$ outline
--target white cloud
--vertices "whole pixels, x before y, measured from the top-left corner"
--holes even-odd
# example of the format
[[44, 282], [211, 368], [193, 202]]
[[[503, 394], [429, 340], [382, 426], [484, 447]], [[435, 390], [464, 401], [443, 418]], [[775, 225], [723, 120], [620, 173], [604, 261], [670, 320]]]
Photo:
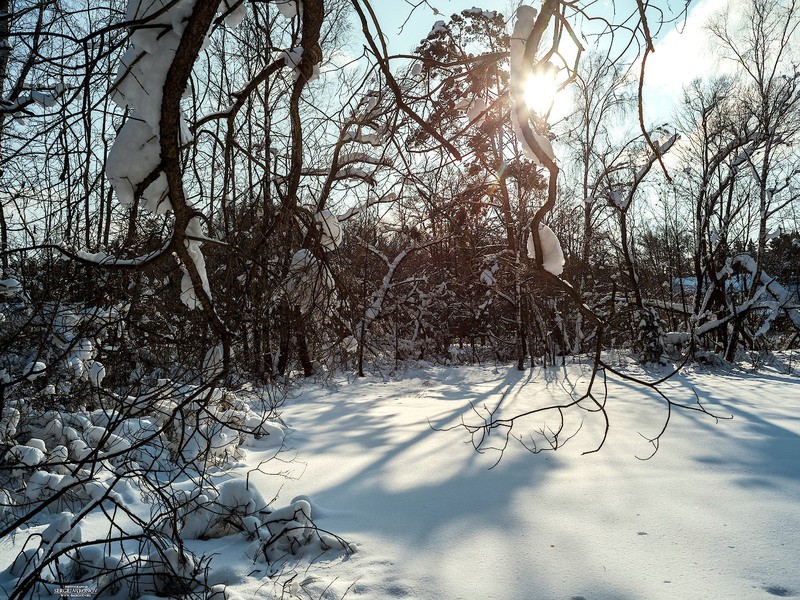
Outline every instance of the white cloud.
[[662, 105], [667, 104], [673, 106], [679, 100], [683, 87], [695, 79], [725, 72], [732, 72], [732, 64], [720, 60], [715, 54], [706, 26], [710, 18], [721, 11], [727, 5], [729, 0], [700, 0], [691, 9], [687, 18], [673, 25], [669, 25], [667, 30], [657, 41], [654, 52], [648, 57], [645, 78], [645, 94], [650, 104]]

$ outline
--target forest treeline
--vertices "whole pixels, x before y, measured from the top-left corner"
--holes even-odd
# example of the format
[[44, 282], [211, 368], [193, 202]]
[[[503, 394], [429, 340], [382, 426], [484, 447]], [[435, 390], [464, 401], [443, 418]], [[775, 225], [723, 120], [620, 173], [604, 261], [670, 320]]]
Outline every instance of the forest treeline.
[[[509, 116], [509, 25], [498, 11], [468, 10], [437, 23], [412, 55], [390, 61], [382, 53], [377, 35], [358, 57], [350, 32], [370, 16], [344, 2], [327, 2], [319, 28], [320, 63], [298, 95], [294, 50], [304, 47], [296, 23], [268, 4], [255, 4], [236, 28], [216, 20], [217, 33], [199, 55], [184, 96], [180, 162], [188, 208], [203, 252], [212, 307], [192, 311], [180, 300], [185, 269], [169, 242], [176, 216], [160, 176], [145, 159], [142, 139], [112, 147], [126, 123], [141, 117], [123, 100], [130, 87], [117, 73], [119, 61], [138, 61], [122, 4], [93, 8], [64, 2], [14, 2], [2, 12], [4, 43], [0, 56], [2, 83], [2, 255], [4, 311], [21, 311], [2, 325], [7, 377], [46, 354], [52, 366], [58, 353], [39, 339], [62, 306], [81, 311], [91, 306], [117, 310], [119, 322], [94, 350], [112, 378], [168, 370], [170, 365], [200, 365], [224, 328], [238, 372], [264, 380], [291, 372], [363, 368], [365, 363], [393, 364], [407, 359], [547, 362], [592, 350], [594, 325], [536, 265], [530, 232], [534, 214], [547, 199], [548, 174], [518, 144]], [[646, 362], [681, 357], [735, 359], [737, 348], [767, 352], [797, 344], [800, 238], [796, 232], [798, 77], [792, 65], [798, 11], [788, 3], [765, 0], [718, 15], [707, 30], [721, 59], [736, 66], [725, 76], [710, 75], [685, 89], [669, 123], [638, 128], [637, 65], [589, 48], [573, 72], [548, 62], [550, 77], [565, 87], [534, 117], [538, 132], [555, 150], [561, 170], [556, 204], [542, 224], [556, 234], [565, 260], [562, 278], [609, 327], [603, 347], [631, 350]], [[134, 175], [119, 172], [119, 163], [140, 161]], [[143, 37], [168, 27], [156, 21]], [[554, 106], [563, 117], [547, 122]]]

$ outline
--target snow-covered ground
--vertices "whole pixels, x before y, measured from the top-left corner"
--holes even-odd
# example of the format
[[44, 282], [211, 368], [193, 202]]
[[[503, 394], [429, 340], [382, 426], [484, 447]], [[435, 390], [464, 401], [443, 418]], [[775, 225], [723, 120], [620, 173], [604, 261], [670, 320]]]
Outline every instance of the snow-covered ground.
[[[236, 597], [322, 598], [455, 600], [622, 599], [753, 599], [800, 595], [800, 378], [771, 371], [687, 371], [662, 387], [672, 400], [690, 403], [697, 396], [712, 413], [735, 418], [718, 421], [698, 413], [674, 412], [658, 453], [649, 461], [639, 460], [653, 451], [645, 437], [656, 435], [667, 417], [663, 402], [652, 390], [609, 378], [608, 411], [611, 425], [607, 442], [599, 454], [581, 454], [596, 447], [604, 427], [598, 414], [579, 411], [567, 414], [566, 433], [583, 424], [577, 435], [558, 451], [532, 455], [518, 444], [510, 444], [499, 464], [497, 452], [476, 453], [466, 430], [449, 426], [478, 419], [473, 409], [495, 408], [502, 398], [499, 414], [510, 415], [546, 401], [563, 401], [572, 385], [581, 390], [589, 370], [577, 364], [568, 368], [518, 372], [510, 367], [427, 367], [387, 379], [378, 375], [356, 380], [338, 377], [324, 385], [306, 383], [282, 409], [290, 429], [284, 453], [255, 469], [276, 450], [254, 444], [236, 471], [249, 477], [267, 501], [278, 495], [274, 506], [292, 506], [299, 495], [310, 499], [314, 524], [357, 545], [358, 552], [307, 550], [295, 561], [269, 565], [249, 559], [258, 544], [239, 533], [212, 540], [190, 540], [189, 549], [212, 556], [211, 583], [227, 584]], [[0, 545], [0, 585], [14, 586], [7, 570], [25, 539], [24, 535]], [[540, 419], [520, 423], [513, 433], [523, 434], [553, 423]], [[91, 518], [83, 529], [84, 539], [94, 534]], [[44, 529], [47, 517], [29, 531]], [[130, 492], [131, 507], [139, 500]]]
[[317, 591], [332, 583], [329, 596], [371, 599], [403, 597], [425, 599], [750, 599], [800, 595], [800, 381], [795, 375], [689, 372], [666, 385], [673, 400], [692, 401], [694, 388], [708, 409], [735, 419], [715, 421], [701, 414], [675, 413], [659, 451], [649, 462], [637, 459], [650, 453], [650, 446], [638, 433], [653, 436], [662, 426], [665, 412], [655, 393], [615, 380], [610, 381], [608, 407], [611, 424], [608, 441], [600, 453], [580, 456], [596, 444], [599, 427], [587, 421], [578, 436], [557, 452], [532, 455], [518, 445], [509, 448], [500, 464], [489, 470], [498, 456], [476, 454], [464, 430], [434, 431], [471, 417], [469, 403], [495, 405], [504, 392], [511, 411], [539, 395], [562, 395], [561, 380], [578, 381], [580, 369], [518, 372], [509, 368], [429, 368], [386, 382], [377, 376], [325, 389], [309, 387], [283, 413], [294, 430], [288, 441], [305, 467], [301, 477], [284, 484], [283, 495], [308, 494], [321, 511], [317, 524], [359, 545], [359, 552], [327, 569], [311, 567], [309, 573], [320, 576]]

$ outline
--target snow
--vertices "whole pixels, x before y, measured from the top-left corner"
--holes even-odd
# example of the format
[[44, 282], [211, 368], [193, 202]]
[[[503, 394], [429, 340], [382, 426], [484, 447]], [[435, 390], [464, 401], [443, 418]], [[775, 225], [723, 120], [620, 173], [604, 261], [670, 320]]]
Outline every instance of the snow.
[[[174, 58], [187, 22], [195, 7], [195, 0], [129, 0], [126, 16], [130, 20], [147, 19], [147, 27], [134, 29], [130, 38], [130, 45], [122, 57], [109, 95], [119, 106], [130, 110], [129, 116], [118, 133], [106, 160], [106, 174], [122, 206], [131, 206], [137, 191], [148, 178], [153, 179], [142, 193], [142, 208], [157, 214], [164, 214], [173, 209], [167, 196], [168, 188], [165, 174], [161, 172], [160, 117], [167, 74]], [[185, 243], [189, 257], [199, 276], [202, 288], [208, 298], [211, 296], [200, 239], [204, 238], [199, 218], [194, 217], [187, 226]], [[185, 265], [180, 265], [183, 272], [181, 284], [181, 299], [190, 309], [199, 308], [200, 301]], [[228, 25], [235, 26], [243, 19], [246, 11], [246, 3], [241, 3], [233, 11], [231, 2], [225, 1], [219, 8], [227, 13]], [[191, 140], [191, 134], [185, 120], [181, 114], [178, 140], [181, 144]]]
[[440, 34], [443, 34], [447, 32], [447, 26], [443, 20], [437, 20], [432, 27], [427, 37], [432, 38]]
[[210, 381], [223, 372], [223, 366], [224, 348], [222, 344], [217, 344], [208, 350], [204, 357], [202, 369], [204, 381]]
[[9, 449], [4, 458], [5, 461], [10, 461], [30, 467], [31, 466], [35, 466], [43, 462], [45, 458], [45, 453], [40, 449], [32, 446], [16, 444]]
[[[133, 203], [135, 189], [160, 165], [160, 148], [158, 139], [152, 128], [137, 116], [135, 110], [126, 120], [119, 132], [108, 156], [106, 174], [117, 195], [117, 199], [122, 206], [129, 206]], [[167, 180], [162, 172], [143, 192], [143, 207], [151, 212], [162, 214], [172, 209], [167, 197]]]
[[490, 287], [496, 284], [496, 280], [494, 276], [494, 273], [492, 269], [486, 268], [481, 273], [480, 280], [482, 284]]
[[233, 29], [239, 26], [246, 16], [248, 11], [248, 1], [243, 0], [234, 8], [237, 0], [223, 0], [223, 7], [225, 14], [225, 22], [226, 26]]
[[481, 123], [483, 120], [483, 114], [487, 107], [486, 102], [482, 97], [476, 97], [469, 106], [466, 113], [467, 118], [470, 122]]
[[[62, 82], [50, 87], [50, 91], [32, 90], [28, 93], [23, 93], [18, 95], [15, 100], [5, 99], [0, 99], [0, 104], [5, 112], [11, 113], [25, 109], [33, 103], [38, 105], [43, 108], [53, 108], [59, 105], [59, 103], [66, 90], [66, 86]], [[0, 42], [0, 48], [10, 48], [9, 41], [5, 39]]]
[[[800, 327], [800, 308], [790, 305], [792, 295], [783, 285], [762, 270], [760, 281], [763, 287], [754, 295], [749, 298], [742, 306], [736, 307], [737, 313], [758, 301], [765, 291], [777, 301], [778, 305], [768, 303], [766, 306], [771, 310], [772, 317], [767, 319], [768, 324], [774, 316], [778, 306], [783, 307], [795, 327]], [[730, 261], [730, 266], [738, 265], [750, 272], [750, 276], [754, 277], [757, 270], [757, 262], [748, 254], [744, 253], [736, 256]], [[769, 328], [769, 323], [766, 328], [762, 333], [766, 333]], [[707, 324], [703, 326], [707, 328], [712, 324]]]
[[302, 313], [307, 314], [316, 306], [323, 305], [325, 300], [329, 301], [333, 298], [334, 282], [333, 277], [327, 265], [318, 260], [309, 249], [301, 249], [294, 253], [284, 286], [287, 294], [290, 298], [300, 309]]
[[64, 543], [77, 542], [81, 542], [81, 532], [80, 527], [73, 524], [74, 515], [70, 512], [66, 511], [59, 514], [47, 528], [42, 533], [42, 542], [46, 545], [51, 545], [57, 542]]
[[276, 5], [278, 9], [282, 16], [288, 19], [291, 19], [297, 16], [299, 11], [298, 8], [298, 2], [295, 0], [276, 0]]
[[265, 519], [265, 515], [269, 514], [268, 504], [257, 490], [244, 479], [225, 480], [216, 490], [210, 489], [203, 494], [199, 494], [186, 507], [180, 517], [183, 522], [181, 533], [185, 539], [217, 538], [232, 534], [237, 530], [230, 523], [236, 518], [249, 521], [250, 525], [247, 530], [254, 533]]
[[[167, 72], [180, 42], [180, 35], [170, 31], [157, 38], [157, 46], [151, 51], [145, 51], [134, 44], [126, 51], [120, 64], [117, 77], [113, 84], [111, 97], [119, 106], [135, 108], [140, 116], [154, 132], [159, 132], [160, 122], [161, 104]], [[139, 38], [132, 38], [133, 43], [141, 43]]]
[[494, 19], [497, 15], [496, 11], [483, 10], [483, 9], [477, 7], [473, 7], [470, 9], [466, 9], [462, 11], [463, 16], [483, 17], [489, 19]]
[[532, 129], [531, 131], [536, 142], [539, 146], [549, 158], [551, 161], [555, 161], [555, 154], [550, 139], [545, 135], [539, 133]]
[[[800, 592], [800, 575], [797, 571], [800, 473], [795, 457], [800, 449], [800, 426], [793, 416], [800, 407], [800, 394], [769, 396], [770, 391], [798, 385], [797, 376], [689, 372], [668, 386], [673, 397], [690, 402], [695, 388], [708, 407], [736, 418], [725, 422], [676, 412], [658, 455], [646, 462], [635, 457], [648, 454], [649, 446], [638, 434], [654, 435], [664, 420], [664, 408], [654, 393], [617, 380], [610, 384], [611, 437], [600, 453], [580, 457], [580, 452], [592, 449], [600, 430], [588, 417], [579, 436], [558, 452], [533, 456], [516, 445], [492, 471], [496, 456], [475, 454], [464, 431], [434, 431], [475, 417], [469, 405], [495, 407], [504, 391], [510, 411], [540, 398], [563, 398], [561, 384], [581, 383], [589, 372], [577, 368], [519, 373], [507, 368], [457, 368], [430, 368], [386, 382], [379, 376], [348, 382], [339, 380], [329, 389], [310, 387], [283, 414], [294, 429], [289, 440], [305, 470], [300, 480], [286, 482], [283, 493], [290, 497], [301, 490], [325, 509], [317, 524], [358, 544], [359, 552], [333, 567], [323, 563], [309, 592], [332, 584], [331, 597], [341, 597], [350, 584], [353, 597], [374, 600], [396, 597], [444, 600], [463, 598], [642, 598], [668, 600], [679, 598], [769, 599], [768, 589]], [[246, 596], [256, 585], [245, 581], [234, 590]]]
[[666, 332], [663, 337], [664, 342], [670, 344], [677, 344], [689, 342], [692, 338], [691, 334], [687, 332]]
[[511, 117], [515, 136], [522, 146], [524, 155], [538, 165], [543, 166], [540, 159], [524, 134], [528, 132], [536, 146], [545, 154], [550, 161], [555, 162], [555, 156], [551, 142], [548, 136], [535, 130], [530, 123], [530, 112], [526, 102], [526, 88], [531, 76], [531, 65], [525, 63], [524, 58], [527, 41], [532, 31], [538, 12], [534, 7], [522, 5], [517, 8], [516, 19], [510, 41], [510, 66], [509, 87], [513, 105]]
[[[193, 217], [189, 222], [186, 228], [186, 233], [187, 239], [183, 240], [189, 255], [200, 277], [202, 288], [208, 297], [211, 298], [211, 291], [205, 264], [205, 259], [201, 250], [202, 242], [198, 240], [205, 238], [202, 229], [201, 220], [197, 217]], [[201, 305], [188, 271], [182, 264], [181, 268], [183, 272], [181, 284], [181, 300], [189, 309], [196, 309]]]
[[[180, 478], [174, 485], [186, 493], [187, 502], [178, 515], [188, 550], [210, 556], [209, 585], [228, 587], [225, 597], [279, 597], [292, 576], [302, 597], [378, 600], [395, 597], [444, 600], [487, 598], [530, 600], [534, 598], [732, 598], [754, 600], [800, 593], [800, 575], [797, 571], [800, 479], [800, 437], [798, 377], [773, 370], [764, 372], [687, 370], [663, 386], [672, 400], [691, 403], [697, 395], [709, 410], [731, 421], [675, 410], [659, 451], [650, 461], [638, 460], [653, 450], [644, 437], [658, 434], [667, 415], [656, 392], [610, 376], [607, 408], [612, 428], [600, 453], [581, 455], [595, 448], [604, 431], [600, 414], [579, 410], [567, 414], [566, 433], [579, 433], [557, 452], [534, 455], [512, 442], [499, 464], [497, 451], [475, 452], [459, 423], [476, 421], [478, 413], [498, 407], [499, 417], [568, 398], [565, 389], [583, 390], [591, 370], [578, 362], [563, 369], [537, 369], [521, 372], [502, 366], [446, 368], [425, 366], [392, 376], [374, 375], [354, 380], [336, 374], [324, 385], [308, 382], [282, 408], [291, 430], [277, 468], [269, 460], [275, 449], [254, 445], [229, 475], [203, 491]], [[81, 556], [95, 570], [119, 560], [118, 549], [105, 554], [94, 541], [108, 534], [108, 524], [98, 508], [79, 523], [69, 511], [46, 514], [0, 544], [0, 589], [9, 590], [40, 556], [39, 546], [82, 541]], [[32, 472], [27, 492], [32, 496], [65, 486], [71, 478], [38, 470]], [[86, 438], [102, 439], [102, 413], [61, 415], [80, 426]], [[115, 489], [130, 510], [142, 515], [150, 509], [135, 488], [123, 483]], [[520, 422], [514, 433], [528, 436], [555, 423], [545, 417]], [[107, 491], [107, 480], [95, 479], [84, 486], [84, 497], [95, 498]], [[657, 379], [664, 370], [643, 371], [618, 359], [613, 362], [629, 374]], [[178, 572], [188, 572], [177, 548], [166, 547], [162, 554]], [[156, 590], [164, 567], [142, 555]]]
[[295, 81], [299, 75], [299, 66], [301, 62], [303, 54], [303, 50], [302, 46], [297, 46], [291, 49], [283, 51], [279, 54], [278, 59], [283, 60], [286, 66], [293, 69], [293, 76]]
[[[167, 243], [159, 249], [138, 257], [125, 259], [118, 258], [102, 251], [96, 252], [91, 252], [80, 250], [76, 254], [80, 259], [100, 265], [131, 266], [140, 265], [157, 257], [163, 254], [170, 243]], [[165, 201], [165, 206], [169, 205], [168, 201]]]
[[[565, 262], [563, 252], [559, 240], [553, 231], [546, 225], [539, 223], [539, 236], [543, 254], [543, 268], [547, 271], [557, 276], [562, 274]], [[532, 231], [528, 237], [527, 243], [528, 257], [535, 260], [536, 255]]]
[[33, 361], [26, 365], [23, 371], [24, 375], [27, 379], [32, 381], [44, 375], [47, 368], [46, 364], [42, 361]]
[[[180, 42], [184, 24], [194, 6], [194, 0], [183, 0], [171, 5], [165, 0], [131, 0], [128, 5], [127, 16], [129, 20], [150, 18], [148, 25], [160, 24], [172, 28], [166, 30], [156, 27], [136, 29], [131, 36], [131, 44], [122, 57], [112, 88], [111, 97], [119, 106], [131, 108], [132, 113], [121, 129], [109, 154], [106, 167], [109, 180], [114, 187], [119, 201], [125, 207], [132, 202], [134, 189], [160, 164], [160, 150], [157, 136], [160, 126], [161, 105], [167, 72]], [[152, 212], [166, 212], [171, 206], [160, 207], [166, 191], [166, 181], [163, 175], [148, 188], [149, 195], [145, 199], [145, 207]], [[186, 124], [182, 123], [181, 138], [186, 141], [190, 138]], [[166, 8], [163, 12], [155, 18], [150, 16]]]
[[343, 234], [338, 217], [332, 214], [327, 208], [314, 215], [315, 220], [320, 230], [320, 242], [324, 249], [331, 251], [336, 249], [341, 243]]
[[[527, 5], [520, 5], [517, 9], [516, 14], [516, 18], [510, 42], [510, 58], [511, 62], [510, 66], [514, 76], [521, 74], [525, 69], [523, 59], [526, 43], [533, 29], [538, 12], [537, 9]], [[519, 84], [519, 79], [514, 83]]]
[[41, 106], [47, 108], [52, 108], [58, 104], [58, 100], [63, 90], [63, 86], [60, 86], [60, 91], [56, 91], [52, 93], [37, 91], [30, 91], [30, 99]]
[[[374, 131], [369, 131], [365, 132], [363, 126], [356, 126], [344, 133], [343, 138], [346, 141], [351, 141], [366, 144], [377, 147], [384, 145], [384, 138], [387, 132], [383, 129]], [[364, 161], [373, 162], [380, 161], [386, 159], [377, 159], [364, 153], [360, 153], [366, 157]], [[340, 163], [344, 162], [344, 156], [340, 161]]]
[[13, 296], [23, 293], [23, 288], [18, 280], [14, 278], [8, 278], [0, 280], [0, 294], [4, 295]]

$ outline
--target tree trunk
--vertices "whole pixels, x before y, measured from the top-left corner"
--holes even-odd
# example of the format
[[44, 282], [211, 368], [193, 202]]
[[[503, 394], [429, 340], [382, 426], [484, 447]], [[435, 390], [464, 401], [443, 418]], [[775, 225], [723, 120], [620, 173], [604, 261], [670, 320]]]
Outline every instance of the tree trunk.
[[291, 330], [289, 304], [284, 300], [280, 306], [281, 323], [280, 334], [279, 355], [277, 369], [278, 374], [283, 377], [286, 373], [290, 351], [290, 338]]
[[307, 343], [306, 335], [302, 330], [297, 334], [298, 354], [305, 377], [310, 377], [314, 375], [314, 370]]
[[[5, 83], [11, 49], [9, 38], [10, 31], [9, 16], [10, 5], [9, 0], [0, 0], [0, 98], [5, 97]], [[2, 274], [4, 278], [7, 274], [8, 268], [8, 232], [4, 209], [1, 201], [0, 203], [0, 256], [2, 259]], [[5, 118], [5, 114], [0, 114], [0, 160], [3, 156], [2, 147]], [[0, 166], [0, 179], [3, 175], [2, 168]]]

